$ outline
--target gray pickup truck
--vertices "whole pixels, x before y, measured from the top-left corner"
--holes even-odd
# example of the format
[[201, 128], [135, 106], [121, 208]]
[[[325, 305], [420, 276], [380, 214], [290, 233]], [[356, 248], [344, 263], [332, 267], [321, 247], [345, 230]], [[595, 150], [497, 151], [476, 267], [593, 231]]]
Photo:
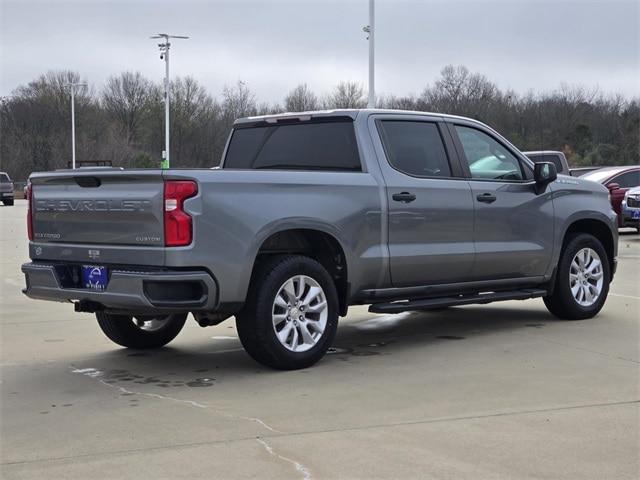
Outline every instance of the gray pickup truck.
[[333, 342], [339, 316], [346, 316], [349, 305], [368, 304], [372, 313], [393, 313], [496, 301], [542, 297], [551, 314], [564, 319], [585, 319], [597, 314], [605, 302], [616, 265], [617, 245], [616, 217], [609, 204], [607, 188], [593, 182], [557, 175], [554, 163], [534, 163], [495, 131], [478, 121], [446, 115], [382, 110], [342, 110], [245, 118], [236, 120], [219, 167], [204, 169], [136, 170], [93, 168], [32, 174], [28, 217], [30, 262], [21, 267], [26, 277], [25, 294], [31, 298], [75, 303], [75, 311], [94, 312], [104, 333], [117, 344], [132, 348], [160, 348], [180, 332], [190, 312], [201, 326], [215, 325], [234, 315], [241, 343], [256, 361], [278, 369], [304, 368], [319, 361]]

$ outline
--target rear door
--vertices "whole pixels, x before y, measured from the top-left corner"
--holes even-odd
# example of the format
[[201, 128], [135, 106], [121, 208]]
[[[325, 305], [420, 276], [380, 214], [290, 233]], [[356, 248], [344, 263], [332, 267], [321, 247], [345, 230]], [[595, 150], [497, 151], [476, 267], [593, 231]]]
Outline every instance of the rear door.
[[370, 118], [370, 129], [378, 132], [373, 137], [386, 186], [388, 205], [388, 241], [390, 257], [390, 270], [393, 287], [400, 287], [457, 282], [471, 274], [474, 256], [473, 233], [473, 206], [469, 184], [462, 176], [453, 151], [451, 139], [441, 119], [411, 115], [377, 115]]
[[450, 127], [463, 168], [469, 179], [475, 212], [474, 226], [475, 250], [475, 262], [472, 276], [476, 280], [488, 280], [543, 276], [546, 271], [553, 252], [554, 223], [552, 194], [549, 188], [541, 195], [536, 195], [531, 170], [513, 149], [492, 132], [476, 125], [453, 122]]

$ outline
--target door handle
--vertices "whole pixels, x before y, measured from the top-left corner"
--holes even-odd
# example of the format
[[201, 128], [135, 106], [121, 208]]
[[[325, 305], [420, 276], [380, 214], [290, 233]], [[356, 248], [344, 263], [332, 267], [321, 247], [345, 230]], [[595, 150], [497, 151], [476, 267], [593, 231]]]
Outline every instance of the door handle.
[[408, 192], [400, 192], [402, 193], [397, 193], [392, 195], [392, 200], [397, 201], [405, 203], [409, 203], [415, 200], [416, 199], [416, 195]]
[[476, 197], [479, 202], [488, 203], [493, 203], [497, 198], [494, 194], [490, 193], [482, 193], [484, 194], [480, 194]]

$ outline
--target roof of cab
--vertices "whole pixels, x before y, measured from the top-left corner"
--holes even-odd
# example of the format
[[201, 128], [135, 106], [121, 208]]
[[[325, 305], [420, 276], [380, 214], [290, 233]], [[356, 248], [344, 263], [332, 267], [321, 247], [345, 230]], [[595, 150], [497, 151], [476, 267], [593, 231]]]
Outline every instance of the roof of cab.
[[239, 118], [234, 123], [234, 125], [239, 125], [251, 123], [276, 123], [283, 120], [295, 120], [304, 121], [316, 118], [349, 117], [355, 120], [358, 115], [363, 114], [385, 114], [414, 115], [461, 119], [480, 123], [475, 120], [465, 117], [428, 112], [403, 110], [385, 109], [334, 109], [332, 110], [324, 110], [301, 112], [291, 112]]

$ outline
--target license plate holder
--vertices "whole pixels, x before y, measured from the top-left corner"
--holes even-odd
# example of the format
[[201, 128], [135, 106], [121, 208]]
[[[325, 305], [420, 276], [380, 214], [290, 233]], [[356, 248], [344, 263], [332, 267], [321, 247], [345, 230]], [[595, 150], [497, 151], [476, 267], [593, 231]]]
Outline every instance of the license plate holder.
[[633, 219], [640, 219], [640, 210], [636, 210], [638, 211], [633, 211], [631, 217]]
[[81, 270], [82, 288], [99, 291], [103, 291], [107, 287], [108, 281], [108, 272], [107, 267], [96, 265], [82, 265]]

